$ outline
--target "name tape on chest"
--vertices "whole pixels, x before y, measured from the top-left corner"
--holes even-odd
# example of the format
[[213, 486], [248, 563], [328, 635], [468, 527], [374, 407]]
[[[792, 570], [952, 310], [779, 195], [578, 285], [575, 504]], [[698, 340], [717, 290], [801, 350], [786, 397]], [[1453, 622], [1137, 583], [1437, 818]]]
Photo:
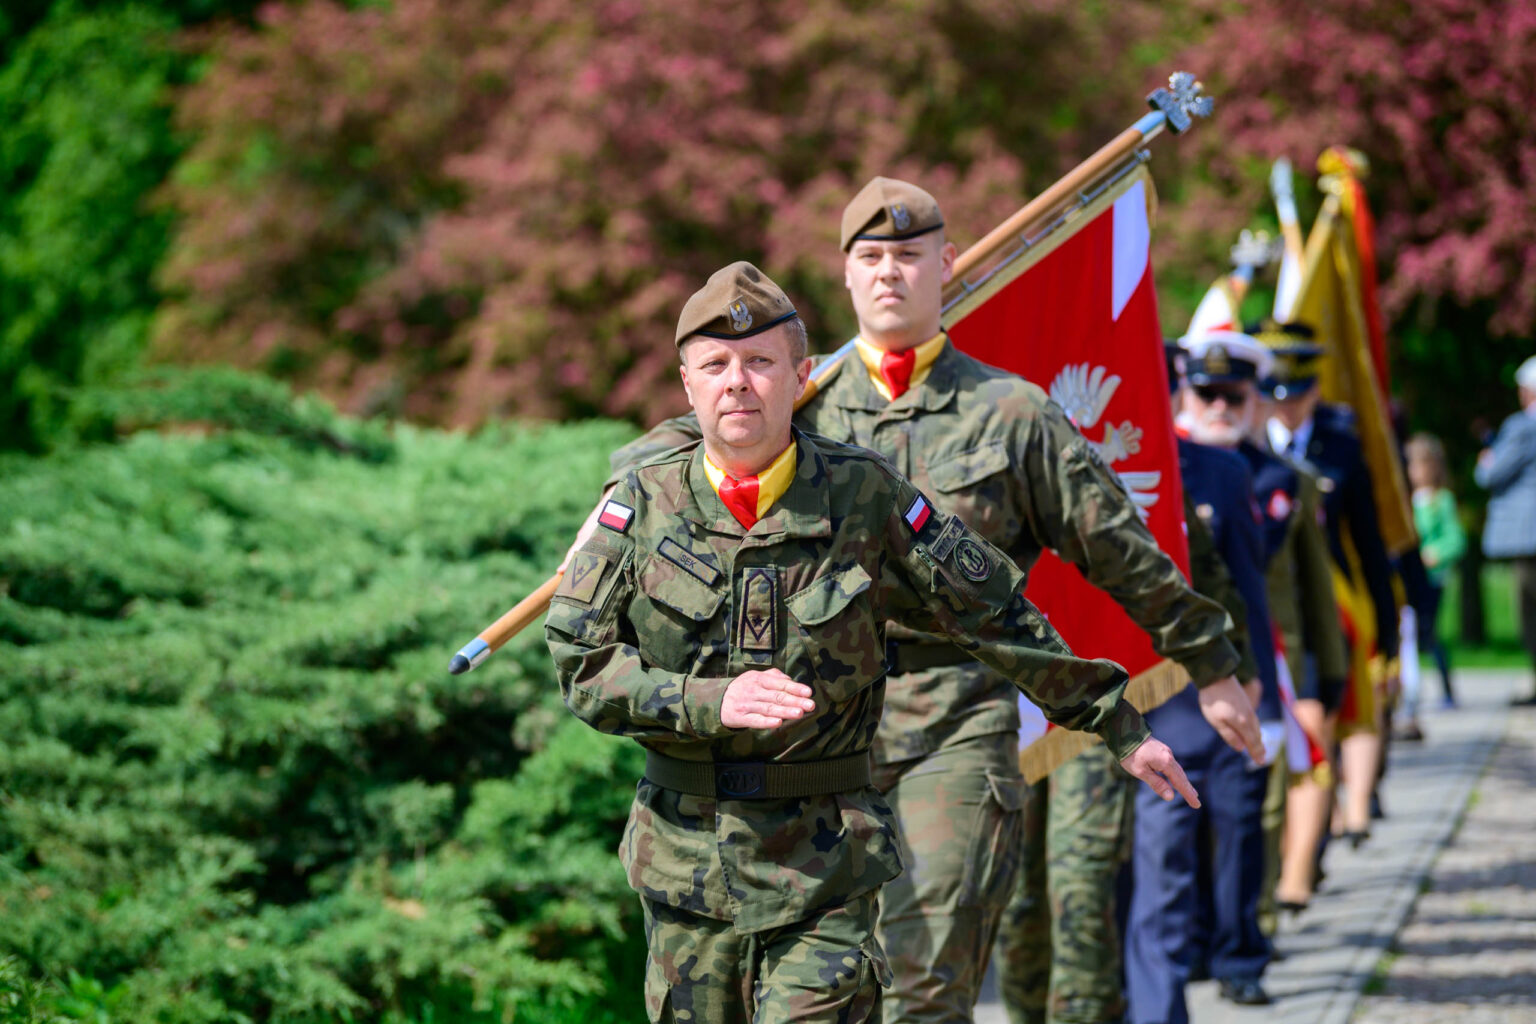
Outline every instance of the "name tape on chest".
[[606, 528], [622, 534], [626, 533], [634, 518], [635, 510], [617, 501], [607, 500], [599, 514], [598, 522]]
[[657, 551], [660, 555], [697, 579], [706, 586], [713, 586], [720, 574], [719, 570], [707, 560], [695, 555], [668, 537], [662, 539]]

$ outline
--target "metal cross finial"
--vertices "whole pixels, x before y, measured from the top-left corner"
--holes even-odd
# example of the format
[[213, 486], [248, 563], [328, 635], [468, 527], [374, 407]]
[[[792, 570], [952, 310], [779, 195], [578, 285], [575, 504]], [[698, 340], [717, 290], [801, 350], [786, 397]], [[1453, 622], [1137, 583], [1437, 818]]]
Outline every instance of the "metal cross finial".
[[1254, 232], [1248, 229], [1243, 229], [1236, 244], [1231, 247], [1230, 254], [1234, 266], [1255, 268], [1264, 266], [1278, 259], [1283, 249], [1283, 241], [1277, 238], [1273, 238], [1265, 231]]
[[1203, 86], [1191, 72], [1179, 71], [1169, 76], [1169, 88], [1154, 90], [1147, 98], [1149, 106], [1165, 115], [1169, 129], [1177, 135], [1190, 128], [1192, 117], [1209, 117], [1213, 109], [1213, 98], [1203, 95]]

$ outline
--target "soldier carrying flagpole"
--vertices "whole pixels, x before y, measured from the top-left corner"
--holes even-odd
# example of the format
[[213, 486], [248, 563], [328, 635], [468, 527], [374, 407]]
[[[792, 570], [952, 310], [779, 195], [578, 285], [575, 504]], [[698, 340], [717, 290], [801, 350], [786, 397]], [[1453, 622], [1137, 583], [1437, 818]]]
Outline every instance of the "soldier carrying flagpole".
[[[958, 262], [936, 198], [912, 183], [877, 177], [850, 199], [841, 222], [845, 279], [860, 327], [853, 354], [822, 375], [815, 397], [798, 408], [795, 423], [808, 432], [874, 449], [912, 479], [938, 510], [971, 527], [1028, 572], [1047, 548], [1058, 551], [1119, 602], [1163, 654], [1178, 659], [1201, 687], [1198, 705], [1232, 748], [1261, 757], [1257, 724], [1246, 696], [1231, 675], [1238, 659], [1225, 635], [1231, 621], [1220, 607], [1196, 594], [1141, 520], [1140, 508], [1101, 455], [1042, 389], [966, 355], [943, 330], [946, 291], [972, 306], [1014, 280], [1009, 264], [1018, 254], [1045, 250], [1034, 235], [1056, 223], [1091, 224], [1118, 192], [1085, 207], [1080, 191], [1036, 206], [1024, 229], [995, 230], [967, 263], [976, 276], [963, 287], [953, 284]], [[875, 742], [873, 780], [896, 814], [906, 873], [885, 886], [877, 930], [894, 972], [886, 1016], [903, 1021], [969, 1021], [1003, 907], [1014, 895], [1024, 806], [1035, 798], [1043, 836], [1045, 798], [1026, 795], [1018, 766], [1018, 694], [1005, 680], [931, 633], [891, 625], [889, 636], [887, 708]], [[1095, 906], [1062, 931], [1062, 956], [1043, 949], [1047, 977], [1052, 959], [1081, 966], [1089, 950], [1093, 965], [1063, 978], [1061, 989], [1077, 986], [1112, 1013], [1120, 1000], [1110, 878], [1093, 877], [1080, 886], [1097, 894]], [[1107, 792], [1092, 808], [1116, 817], [1107, 842], [1118, 849], [1129, 787], [1114, 767], [1114, 754], [1101, 746], [1078, 758], [1087, 773], [1058, 804], [1064, 816], [1098, 786]], [[700, 437], [700, 424], [691, 416], [669, 421], [614, 455], [614, 483], [644, 458]], [[1126, 186], [1141, 161], [1132, 152], [1106, 169]], [[1143, 347], [1155, 370], [1163, 359], [1154, 317]], [[1155, 383], [1152, 407], [1161, 408], [1169, 443], [1166, 400]], [[962, 573], [970, 554], [954, 543]]]

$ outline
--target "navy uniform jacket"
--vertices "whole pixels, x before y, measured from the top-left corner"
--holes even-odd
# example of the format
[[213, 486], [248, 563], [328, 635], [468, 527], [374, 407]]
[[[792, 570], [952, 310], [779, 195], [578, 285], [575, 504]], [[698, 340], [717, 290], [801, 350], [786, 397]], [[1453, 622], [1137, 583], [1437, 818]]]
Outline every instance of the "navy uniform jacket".
[[1248, 465], [1252, 476], [1253, 491], [1260, 511], [1264, 545], [1264, 566], [1268, 565], [1284, 546], [1290, 531], [1292, 518], [1299, 504], [1300, 479], [1297, 471], [1280, 458], [1249, 441], [1243, 441], [1235, 449]]
[[[1246, 605], [1246, 626], [1263, 693], [1257, 712], [1261, 720], [1278, 720], [1281, 714], [1273, 637], [1263, 571], [1266, 560], [1265, 542], [1253, 494], [1251, 474], [1244, 459], [1237, 454], [1179, 438], [1178, 445], [1182, 481], [1202, 522], [1210, 529], [1223, 562]], [[1185, 717], [1205, 724], [1198, 710], [1198, 702], [1190, 688], [1168, 705], [1189, 703], [1188, 714], [1179, 715], [1181, 726]], [[1170, 744], [1178, 754], [1179, 746], [1170, 740]], [[1216, 736], [1207, 724], [1204, 731]], [[1165, 725], [1159, 717], [1160, 734]]]
[[1344, 530], [1348, 531], [1375, 612], [1378, 648], [1386, 657], [1395, 657], [1398, 650], [1398, 619], [1391, 583], [1392, 568], [1380, 532], [1369, 472], [1354, 423], [1354, 413], [1346, 407], [1320, 402], [1314, 415], [1312, 432], [1304, 457], [1318, 470], [1330, 550], [1337, 566], [1353, 581], [1353, 576], [1343, 546]]

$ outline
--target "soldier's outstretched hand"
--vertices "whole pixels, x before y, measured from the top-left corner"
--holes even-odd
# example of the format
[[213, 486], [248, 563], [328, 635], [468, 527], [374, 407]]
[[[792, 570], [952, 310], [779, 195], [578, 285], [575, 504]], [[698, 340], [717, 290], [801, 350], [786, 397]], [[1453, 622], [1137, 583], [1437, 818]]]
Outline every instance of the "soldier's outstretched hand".
[[1119, 763], [1129, 773], [1147, 784], [1164, 801], [1172, 800], [1176, 792], [1190, 807], [1197, 808], [1201, 806], [1198, 794], [1191, 784], [1182, 768], [1168, 746], [1155, 738], [1149, 738]]
[[795, 681], [777, 669], [748, 671], [736, 677], [726, 688], [721, 707], [721, 724], [728, 728], [772, 729], [816, 709], [811, 687]]
[[1253, 700], [1249, 694], [1237, 681], [1235, 676], [1230, 676], [1198, 689], [1201, 712], [1207, 721], [1230, 747], [1239, 752], [1246, 751], [1255, 764], [1263, 764], [1265, 760], [1264, 748], [1258, 719], [1255, 713]]

